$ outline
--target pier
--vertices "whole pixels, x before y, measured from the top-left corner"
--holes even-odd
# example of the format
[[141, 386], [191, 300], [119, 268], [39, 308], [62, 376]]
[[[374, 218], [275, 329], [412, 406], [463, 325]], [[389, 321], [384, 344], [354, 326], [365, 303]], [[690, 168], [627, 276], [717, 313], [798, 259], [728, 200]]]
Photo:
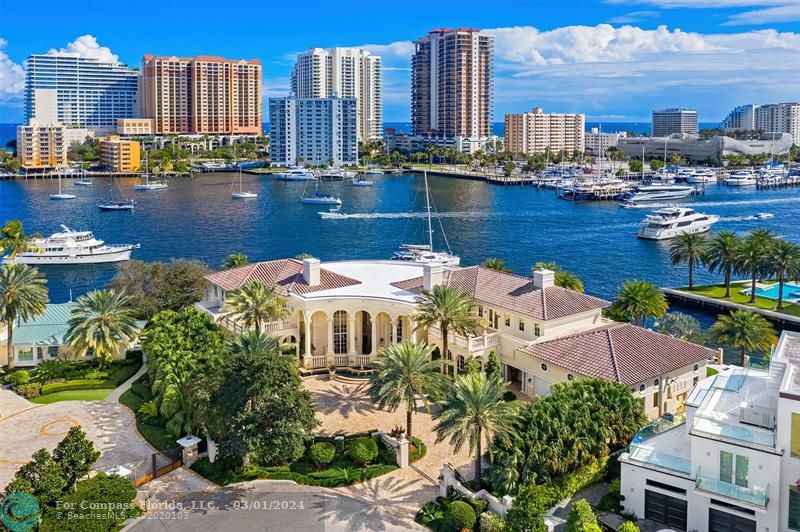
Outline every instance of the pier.
[[[5, 173], [0, 174], [0, 179], [5, 180], [12, 180], [16, 179], [21, 180], [54, 179], [81, 179], [93, 177], [120, 178], [139, 178], [145, 173], [141, 172], [123, 172], [97, 171], [71, 172], [67, 173], [55, 171], [28, 173], [23, 174]], [[192, 177], [195, 173], [190, 171], [181, 173], [176, 172], [158, 173], [158, 177], [164, 177], [168, 178], [177, 177]]]
[[757, 189], [765, 189], [782, 188], [800, 185], [800, 175], [788, 175], [790, 176], [759, 178], [757, 182]]

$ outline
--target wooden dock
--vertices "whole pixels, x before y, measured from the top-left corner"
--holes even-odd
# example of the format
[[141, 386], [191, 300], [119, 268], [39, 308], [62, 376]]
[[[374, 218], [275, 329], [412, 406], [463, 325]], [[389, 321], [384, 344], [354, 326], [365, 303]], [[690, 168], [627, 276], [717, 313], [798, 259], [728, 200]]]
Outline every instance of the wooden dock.
[[719, 313], [728, 313], [734, 310], [747, 310], [761, 315], [780, 328], [800, 332], [800, 318], [775, 311], [757, 308], [731, 301], [725, 301], [679, 290], [670, 288], [660, 288], [670, 302], [675, 302], [686, 306], [699, 308], [707, 311]]
[[[81, 179], [97, 177], [102, 178], [138, 178], [142, 176], [143, 172], [121, 172], [99, 171], [88, 171], [81, 173], [66, 173], [52, 172], [31, 173], [21, 174], [6, 173], [0, 174], [0, 179], [5, 180], [27, 180], [50, 179], [57, 179], [60, 177], [65, 180], [74, 179]], [[162, 173], [158, 172], [158, 177], [174, 178], [175, 177], [191, 177], [195, 174], [191, 172], [178, 173], [176, 172]]]

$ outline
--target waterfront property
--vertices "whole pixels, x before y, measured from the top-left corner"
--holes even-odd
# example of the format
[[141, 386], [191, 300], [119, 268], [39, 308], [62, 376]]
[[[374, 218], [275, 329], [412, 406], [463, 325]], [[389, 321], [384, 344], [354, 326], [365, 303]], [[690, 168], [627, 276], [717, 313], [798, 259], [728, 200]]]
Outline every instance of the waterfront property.
[[669, 109], [655, 110], [652, 113], [652, 135], [655, 137], [666, 137], [675, 134], [697, 134], [698, 130], [698, 118], [697, 111], [692, 109], [674, 108]]
[[640, 431], [620, 459], [624, 511], [663, 523], [672, 528], [687, 530], [787, 531], [800, 529], [800, 490], [797, 485], [800, 471], [800, 382], [796, 376], [800, 365], [800, 334], [784, 331], [773, 353], [768, 367], [731, 367], [698, 383], [686, 401], [686, 416], [661, 421]]
[[706, 361], [716, 355], [715, 351], [639, 328], [606, 320], [600, 313], [609, 302], [554, 285], [554, 272], [539, 269], [532, 278], [496, 271], [480, 266], [450, 268], [439, 265], [388, 261], [345, 261], [321, 263], [316, 259], [284, 259], [253, 264], [207, 275], [210, 286], [198, 308], [211, 314], [219, 324], [237, 334], [244, 331], [242, 324], [224, 308], [227, 295], [253, 280], [272, 287], [286, 299], [290, 317], [264, 324], [261, 329], [287, 343], [295, 343], [298, 365], [306, 371], [323, 370], [331, 365], [358, 373], [366, 372], [380, 348], [399, 341], [425, 342], [442, 351], [442, 333], [437, 327], [421, 328], [416, 326], [417, 295], [438, 285], [454, 286], [475, 299], [474, 312], [480, 324], [463, 334], [449, 332], [447, 357], [458, 371], [463, 371], [468, 360], [475, 359], [483, 366], [493, 350], [498, 354], [506, 380], [514, 391], [527, 398], [548, 393], [552, 384], [582, 377], [598, 377], [617, 381], [631, 387], [642, 400], [649, 417], [681, 412], [683, 399], [698, 375], [703, 374]]
[[566, 153], [583, 152], [585, 148], [584, 130], [585, 116], [581, 114], [567, 114], [545, 113], [541, 108], [535, 107], [530, 112], [518, 114], [505, 114], [505, 149], [514, 153], [530, 154], [543, 153]]
[[99, 140], [100, 158], [102, 166], [111, 171], [115, 172], [128, 173], [137, 172], [140, 168], [140, 143], [137, 141], [120, 139], [118, 135], [111, 135]]

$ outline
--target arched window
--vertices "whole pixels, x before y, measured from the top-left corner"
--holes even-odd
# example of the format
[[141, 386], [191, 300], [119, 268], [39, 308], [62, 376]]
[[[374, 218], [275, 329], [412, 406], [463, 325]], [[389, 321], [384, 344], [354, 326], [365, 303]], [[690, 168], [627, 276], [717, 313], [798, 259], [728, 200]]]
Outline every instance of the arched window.
[[346, 311], [335, 311], [333, 319], [333, 344], [335, 354], [346, 354], [348, 351], [348, 338], [347, 325], [348, 321]]
[[404, 318], [400, 317], [397, 320], [396, 325], [396, 329], [395, 342], [399, 342], [403, 341], [403, 319]]

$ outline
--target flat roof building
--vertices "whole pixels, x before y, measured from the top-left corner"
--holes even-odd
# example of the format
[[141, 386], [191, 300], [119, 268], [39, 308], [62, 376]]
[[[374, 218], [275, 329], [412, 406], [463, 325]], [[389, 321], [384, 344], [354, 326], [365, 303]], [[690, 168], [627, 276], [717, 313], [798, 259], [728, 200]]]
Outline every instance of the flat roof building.
[[114, 172], [127, 173], [137, 172], [140, 168], [141, 164], [140, 159], [140, 143], [137, 141], [120, 139], [118, 135], [112, 135], [98, 140], [100, 152], [100, 159], [102, 166], [109, 170]]
[[652, 136], [657, 137], [663, 137], [675, 134], [698, 134], [698, 122], [697, 111], [692, 109], [678, 108], [669, 108], [671, 109], [654, 110], [652, 113]]
[[43, 170], [54, 169], [68, 166], [68, 153], [69, 143], [67, 133], [67, 128], [61, 124], [55, 123], [42, 123], [32, 119], [27, 125], [17, 125], [17, 154], [22, 168], [26, 170]]
[[786, 102], [773, 104], [762, 104], [758, 105], [750, 104], [737, 107], [730, 112], [722, 123], [721, 128], [728, 131], [746, 131], [755, 130], [764, 133], [788, 133], [792, 138], [794, 144], [800, 146], [800, 102]]
[[545, 113], [540, 107], [535, 107], [530, 112], [518, 114], [506, 114], [505, 119], [505, 149], [513, 153], [531, 154], [538, 153], [557, 153], [563, 151], [570, 154], [576, 152], [583, 152], [585, 147], [584, 130], [585, 118], [583, 114], [565, 114]]

